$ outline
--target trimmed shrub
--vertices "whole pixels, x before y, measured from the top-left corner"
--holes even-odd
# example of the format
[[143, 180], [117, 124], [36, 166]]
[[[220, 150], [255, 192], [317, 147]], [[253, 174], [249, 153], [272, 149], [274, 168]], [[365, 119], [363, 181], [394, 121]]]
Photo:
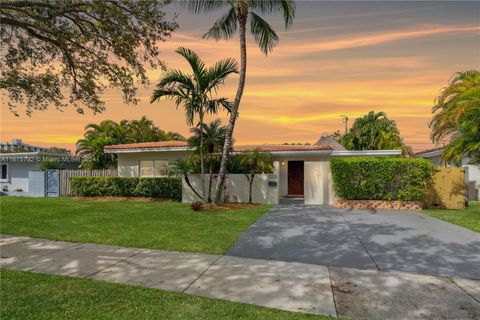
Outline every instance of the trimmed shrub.
[[156, 178], [140, 178], [140, 180], [134, 191], [135, 196], [158, 198], [166, 198], [171, 199], [177, 201], [181, 201], [182, 195], [182, 187], [180, 178], [172, 177], [160, 177]]
[[78, 196], [94, 197], [97, 196], [133, 196], [135, 188], [139, 182], [139, 178], [113, 177], [89, 177], [70, 177], [69, 180], [72, 194]]
[[171, 199], [177, 201], [181, 201], [182, 190], [180, 178], [169, 177], [147, 178], [125, 177], [69, 177], [72, 195], [89, 197], [106, 196], [131, 197], [133, 196]]
[[413, 201], [426, 201], [428, 190], [433, 187], [433, 177], [437, 170], [435, 166], [430, 161], [423, 159], [387, 158], [333, 158], [331, 161], [331, 168], [335, 193], [338, 197], [349, 200], [390, 200]]

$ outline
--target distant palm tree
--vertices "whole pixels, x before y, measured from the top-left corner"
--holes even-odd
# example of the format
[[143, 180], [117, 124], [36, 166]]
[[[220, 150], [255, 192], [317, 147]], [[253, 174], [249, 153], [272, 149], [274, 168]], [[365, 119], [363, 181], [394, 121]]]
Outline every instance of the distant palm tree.
[[473, 162], [480, 163], [480, 71], [474, 70], [456, 73], [450, 81], [449, 86], [445, 88], [437, 98], [433, 110], [434, 115], [430, 123], [432, 131], [431, 136], [433, 142], [447, 144], [444, 149], [442, 155], [442, 159], [446, 162], [453, 161], [460, 162], [463, 156], [466, 154], [471, 156]]
[[89, 169], [114, 168], [116, 164], [116, 159], [114, 154], [104, 154], [104, 146], [121, 143], [116, 134], [119, 126], [114, 120], [105, 120], [97, 124], [86, 124], [85, 129], [84, 138], [77, 141], [76, 155], [82, 158], [81, 167]]
[[252, 190], [254, 178], [257, 173], [273, 173], [273, 163], [271, 155], [269, 153], [265, 153], [258, 150], [254, 150], [240, 155], [239, 161], [242, 166], [248, 169], [249, 173], [246, 175], [248, 179], [249, 183], [249, 203], [252, 204]]
[[210, 29], [204, 36], [204, 38], [213, 38], [217, 40], [232, 38], [238, 27], [240, 42], [240, 75], [237, 92], [235, 98], [227, 127], [227, 131], [216, 189], [216, 193], [214, 199], [214, 204], [218, 204], [221, 194], [221, 190], [224, 183], [228, 160], [228, 157], [231, 147], [235, 123], [238, 116], [238, 111], [245, 85], [247, 61], [246, 36], [246, 29], [247, 21], [250, 20], [250, 31], [262, 51], [266, 56], [275, 47], [279, 40], [278, 36], [273, 29], [259, 14], [272, 14], [281, 12], [286, 28], [292, 23], [295, 16], [295, 3], [291, 0], [230, 0], [226, 1], [212, 0], [191, 0], [180, 2], [186, 6], [188, 10], [196, 14], [205, 13], [210, 13], [227, 5], [228, 9], [225, 15], [218, 19]]
[[356, 119], [347, 134], [341, 137], [340, 142], [347, 150], [384, 150], [395, 149], [408, 151], [404, 145], [398, 129], [394, 120], [390, 120], [384, 112], [377, 112], [371, 111], [366, 115]]
[[91, 169], [95, 169], [116, 168], [116, 159], [114, 155], [110, 154], [104, 153], [104, 147], [108, 145], [112, 145], [112, 138], [103, 136], [100, 135], [90, 134], [79, 140], [78, 139], [76, 152], [77, 156], [82, 157], [81, 166], [82, 168]]
[[98, 124], [89, 124], [85, 126], [85, 131], [83, 139], [78, 140], [76, 154], [82, 157], [81, 167], [93, 169], [112, 168], [116, 167], [116, 156], [112, 154], [104, 154], [104, 147], [108, 145], [142, 142], [173, 140], [185, 140], [185, 138], [178, 133], [166, 132], [155, 126], [153, 122], [145, 117], [143, 117], [139, 120], [122, 120], [118, 123], [112, 120], [105, 120]]
[[213, 177], [213, 168], [214, 164], [218, 159], [218, 152], [220, 152], [224, 145], [226, 134], [226, 126], [222, 126], [220, 119], [217, 119], [209, 123], [202, 126], [192, 128], [191, 131], [194, 135], [188, 139], [189, 144], [194, 147], [199, 151], [201, 150], [200, 141], [201, 143], [201, 136], [203, 133], [203, 153], [205, 157], [209, 172], [209, 181], [207, 202], [211, 202], [211, 192]]
[[139, 120], [133, 120], [129, 121], [127, 125], [128, 129], [129, 140], [137, 142], [142, 142], [159, 141], [160, 129], [156, 127], [153, 121], [144, 116]]
[[[219, 108], [224, 108], [231, 112], [231, 103], [225, 98], [214, 98], [212, 97], [230, 74], [238, 73], [237, 62], [233, 59], [226, 59], [218, 61], [212, 66], [207, 68], [204, 63], [194, 51], [186, 48], [180, 48], [175, 51], [185, 58], [190, 65], [193, 73], [187, 74], [178, 69], [168, 71], [160, 81], [152, 95], [151, 102], [156, 101], [163, 97], [174, 100], [177, 107], [182, 106], [184, 107], [187, 125], [193, 126], [196, 117], [198, 120], [198, 126], [203, 127], [205, 115], [218, 113]], [[206, 201], [206, 192], [203, 178], [205, 173], [203, 151], [203, 130], [200, 130], [200, 153], [203, 201]]]

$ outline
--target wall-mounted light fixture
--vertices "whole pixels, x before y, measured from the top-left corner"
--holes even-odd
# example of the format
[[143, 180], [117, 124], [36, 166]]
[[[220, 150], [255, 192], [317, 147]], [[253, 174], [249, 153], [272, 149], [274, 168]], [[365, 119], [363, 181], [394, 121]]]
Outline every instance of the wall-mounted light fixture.
[[283, 167], [285, 165], [285, 161], [282, 161], [281, 164]]

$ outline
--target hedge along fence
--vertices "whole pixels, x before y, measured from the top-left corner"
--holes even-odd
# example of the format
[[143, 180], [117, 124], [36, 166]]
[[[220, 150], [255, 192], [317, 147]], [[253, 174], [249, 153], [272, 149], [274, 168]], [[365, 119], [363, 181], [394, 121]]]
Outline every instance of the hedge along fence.
[[387, 158], [333, 158], [331, 161], [331, 168], [335, 192], [338, 197], [349, 200], [390, 200], [413, 201], [426, 201], [429, 193], [433, 186], [433, 179], [437, 169], [430, 161], [423, 159]]
[[70, 177], [69, 180], [71, 187], [72, 194], [76, 196], [95, 197], [107, 196], [128, 197], [146, 197], [171, 199], [175, 201], [181, 201], [182, 195], [182, 186], [181, 179], [176, 177], [160, 177], [152, 178], [120, 177]]

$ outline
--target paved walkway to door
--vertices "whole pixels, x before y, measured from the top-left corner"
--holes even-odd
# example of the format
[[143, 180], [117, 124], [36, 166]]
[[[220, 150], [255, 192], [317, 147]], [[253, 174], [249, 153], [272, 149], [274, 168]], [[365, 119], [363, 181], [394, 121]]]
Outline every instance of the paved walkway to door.
[[398, 271], [437, 276], [455, 276], [473, 279], [480, 279], [480, 234], [470, 230], [415, 212], [335, 209], [330, 206], [309, 206], [291, 200], [271, 210], [248, 229], [230, 249], [226, 254], [233, 256], [282, 261], [290, 261], [329, 266], [382, 271]]

